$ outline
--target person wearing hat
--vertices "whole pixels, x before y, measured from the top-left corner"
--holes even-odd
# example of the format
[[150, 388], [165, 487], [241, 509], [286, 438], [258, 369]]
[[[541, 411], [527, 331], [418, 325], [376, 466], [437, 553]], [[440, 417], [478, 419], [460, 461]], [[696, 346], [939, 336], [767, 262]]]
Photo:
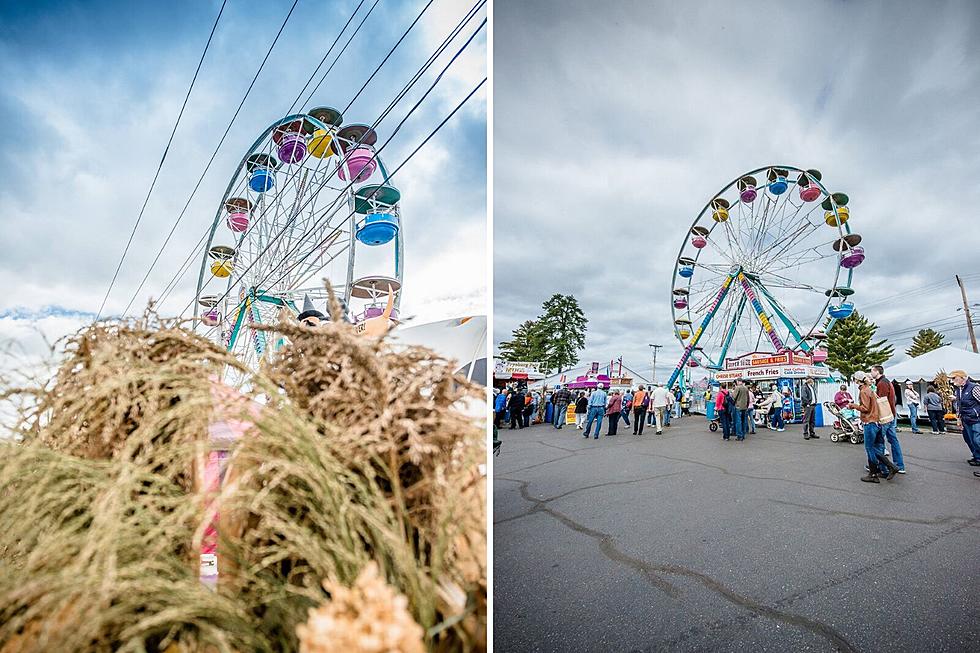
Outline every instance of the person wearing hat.
[[860, 386], [859, 403], [851, 403], [849, 407], [858, 410], [863, 427], [865, 448], [868, 461], [868, 474], [859, 480], [870, 483], [880, 483], [879, 478], [882, 474], [880, 470], [887, 470], [884, 474], [886, 480], [893, 480], [900, 470], [884, 455], [885, 445], [885, 440], [882, 426], [878, 422], [880, 416], [877, 403], [877, 394], [872, 386], [873, 380], [870, 375], [863, 372], [855, 372], [854, 379]]
[[980, 386], [969, 379], [968, 374], [963, 370], [955, 370], [950, 373], [954, 387], [954, 400], [958, 423], [962, 427], [963, 437], [972, 454], [969, 464], [975, 466], [980, 466]]
[[906, 381], [905, 388], [905, 400], [908, 408], [912, 434], [922, 434], [917, 425], [918, 412], [920, 400], [919, 394], [915, 391], [913, 381]]

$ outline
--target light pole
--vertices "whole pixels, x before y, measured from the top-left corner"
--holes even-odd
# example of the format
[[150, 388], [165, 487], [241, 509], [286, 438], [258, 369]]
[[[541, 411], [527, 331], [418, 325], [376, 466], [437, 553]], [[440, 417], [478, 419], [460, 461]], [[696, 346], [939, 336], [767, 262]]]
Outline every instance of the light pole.
[[655, 344], [649, 344], [648, 346], [652, 348], [653, 352], [653, 360], [652, 381], [655, 385], [657, 381], [656, 374], [656, 366], [657, 352], [663, 345]]

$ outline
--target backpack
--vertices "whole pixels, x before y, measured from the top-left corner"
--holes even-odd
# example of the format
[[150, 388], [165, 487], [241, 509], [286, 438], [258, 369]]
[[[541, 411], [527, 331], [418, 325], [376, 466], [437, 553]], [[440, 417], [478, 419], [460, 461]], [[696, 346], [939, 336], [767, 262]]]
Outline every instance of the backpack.
[[732, 393], [728, 392], [725, 397], [724, 402], [724, 410], [734, 412], [736, 405]]

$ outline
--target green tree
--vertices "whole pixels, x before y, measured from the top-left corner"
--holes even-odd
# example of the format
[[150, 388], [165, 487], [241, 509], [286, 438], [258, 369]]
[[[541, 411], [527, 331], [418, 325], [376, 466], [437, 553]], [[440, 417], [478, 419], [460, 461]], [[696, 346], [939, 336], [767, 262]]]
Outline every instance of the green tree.
[[548, 368], [559, 372], [569, 369], [578, 362], [578, 352], [584, 348], [588, 321], [573, 295], [554, 294], [551, 298], [544, 302], [543, 307], [544, 313], [537, 319], [537, 327], [540, 332], [546, 355], [545, 360]]
[[546, 356], [546, 346], [538, 325], [535, 321], [527, 320], [517, 327], [512, 333], [511, 340], [499, 343], [500, 354], [504, 359], [512, 361], [520, 361], [543, 362]]
[[858, 371], [867, 371], [872, 365], [881, 365], [892, 356], [894, 349], [883, 340], [871, 342], [878, 329], [876, 325], [856, 311], [847, 318], [836, 321], [828, 332], [826, 341], [828, 354], [826, 364], [848, 378]]
[[930, 328], [931, 329], [921, 329], [914, 337], [910, 348], [905, 351], [911, 357], [916, 357], [939, 348], [947, 344], [944, 335]]

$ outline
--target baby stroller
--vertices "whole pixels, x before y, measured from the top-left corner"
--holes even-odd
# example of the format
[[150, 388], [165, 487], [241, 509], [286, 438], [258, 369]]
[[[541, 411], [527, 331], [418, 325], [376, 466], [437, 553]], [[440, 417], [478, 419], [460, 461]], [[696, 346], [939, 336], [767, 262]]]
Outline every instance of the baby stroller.
[[826, 402], [822, 405], [835, 417], [834, 425], [834, 430], [831, 434], [830, 438], [832, 442], [848, 441], [853, 444], [858, 444], [863, 443], [864, 439], [863, 434], [863, 427], [857, 417], [847, 414], [835, 404], [832, 402]]

